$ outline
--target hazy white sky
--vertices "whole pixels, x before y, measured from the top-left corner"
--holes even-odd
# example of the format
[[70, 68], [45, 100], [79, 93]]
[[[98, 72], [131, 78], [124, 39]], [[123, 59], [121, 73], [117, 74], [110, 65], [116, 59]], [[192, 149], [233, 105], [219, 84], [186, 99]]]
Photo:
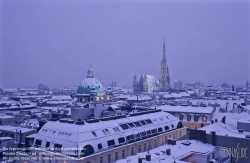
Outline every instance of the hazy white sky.
[[78, 85], [86, 77], [88, 68], [91, 63], [96, 78], [105, 86], [115, 79], [119, 85], [131, 86], [134, 74], [138, 75], [142, 72], [153, 75], [159, 78], [163, 39], [165, 34], [166, 40], [166, 49], [171, 81], [178, 80], [189, 82], [202, 81], [207, 84], [219, 84], [226, 82], [233, 84], [243, 84], [250, 75], [250, 2], [241, 0], [201, 1], [102, 1], [57, 0], [0, 0], [0, 8], [0, 83], [7, 87], [36, 87], [40, 83], [46, 84], [51, 87]]

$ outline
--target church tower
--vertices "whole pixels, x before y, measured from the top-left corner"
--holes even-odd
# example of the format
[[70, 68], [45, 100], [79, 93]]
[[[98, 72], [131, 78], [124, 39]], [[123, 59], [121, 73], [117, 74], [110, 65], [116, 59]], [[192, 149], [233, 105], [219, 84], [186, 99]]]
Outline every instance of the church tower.
[[145, 74], [145, 75], [143, 79], [143, 92], [148, 92], [148, 83], [146, 73]]
[[133, 92], [136, 93], [137, 93], [139, 88], [138, 89], [138, 84], [136, 74], [134, 75], [133, 88]]
[[169, 89], [170, 87], [170, 79], [168, 67], [166, 56], [165, 43], [165, 38], [164, 36], [163, 47], [163, 57], [161, 61], [161, 65], [160, 76], [159, 83], [160, 91], [165, 91]]

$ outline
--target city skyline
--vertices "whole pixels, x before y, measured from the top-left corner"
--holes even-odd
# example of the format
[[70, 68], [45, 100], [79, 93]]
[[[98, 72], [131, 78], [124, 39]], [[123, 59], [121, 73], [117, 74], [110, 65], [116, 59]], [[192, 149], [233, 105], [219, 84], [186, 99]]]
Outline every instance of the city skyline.
[[132, 86], [133, 78], [135, 73], [139, 76], [141, 72], [153, 75], [159, 80], [160, 74], [160, 64], [162, 56], [162, 40], [165, 35], [166, 42], [166, 54], [172, 86], [175, 80], [179, 80], [183, 83], [204, 82], [204, 84], [215, 84], [220, 85], [225, 82], [231, 84], [244, 84], [250, 76], [250, 55], [249, 44], [250, 31], [249, 2], [241, 0], [228, 3], [224, 1], [213, 1], [207, 2], [191, 1], [187, 3], [183, 1], [173, 1], [165, 2], [161, 1], [140, 3], [138, 1], [129, 3], [108, 1], [104, 2], [78, 1], [63, 1], [59, 4], [54, 1], [32, 1], [16, 2], [1, 1], [1, 23], [0, 34], [1, 38], [0, 73], [0, 84], [7, 88], [20, 87], [35, 87], [42, 82], [50, 87], [69, 86], [77, 86], [87, 75], [87, 70], [91, 64], [96, 78], [105, 86], [114, 81], [123, 86]]

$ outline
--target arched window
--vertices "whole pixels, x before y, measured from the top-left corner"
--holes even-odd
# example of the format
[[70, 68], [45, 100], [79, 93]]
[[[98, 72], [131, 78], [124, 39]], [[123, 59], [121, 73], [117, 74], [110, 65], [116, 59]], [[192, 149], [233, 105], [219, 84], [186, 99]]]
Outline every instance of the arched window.
[[81, 156], [86, 156], [91, 154], [94, 153], [94, 149], [91, 145], [87, 145], [85, 146], [84, 146], [81, 152]]
[[178, 122], [177, 127], [178, 129], [183, 127], [183, 126], [182, 122]]

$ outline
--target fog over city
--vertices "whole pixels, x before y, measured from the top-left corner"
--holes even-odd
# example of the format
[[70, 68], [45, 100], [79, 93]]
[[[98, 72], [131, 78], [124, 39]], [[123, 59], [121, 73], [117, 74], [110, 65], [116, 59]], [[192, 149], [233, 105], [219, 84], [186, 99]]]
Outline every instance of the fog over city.
[[171, 1], [124, 1], [72, 1], [42, 0], [11, 1], [3, 0], [0, 5], [0, 83], [9, 88], [20, 87], [36, 87], [40, 82], [50, 87], [67, 86], [77, 86], [87, 75], [87, 69], [91, 66], [94, 71], [94, 75], [104, 86], [115, 80], [121, 86], [132, 86], [133, 76], [147, 73], [156, 76], [159, 80], [160, 70], [160, 64], [163, 54], [163, 39], [165, 35], [166, 47], [166, 54], [172, 86], [175, 80], [180, 80], [184, 83], [189, 83], [200, 81], [206, 84], [215, 84], [220, 85], [224, 82], [231, 84], [244, 84], [250, 76], [250, 1]]

